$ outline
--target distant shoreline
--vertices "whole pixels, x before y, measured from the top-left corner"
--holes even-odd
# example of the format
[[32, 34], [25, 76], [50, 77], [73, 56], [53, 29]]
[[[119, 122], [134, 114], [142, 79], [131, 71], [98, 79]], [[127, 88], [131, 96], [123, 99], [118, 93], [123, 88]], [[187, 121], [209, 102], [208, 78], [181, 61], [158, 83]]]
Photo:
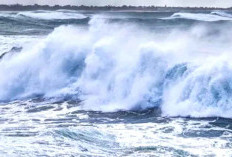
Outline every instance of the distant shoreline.
[[18, 4], [14, 5], [0, 5], [0, 11], [24, 11], [43, 10], [57, 10], [61, 9], [74, 10], [80, 10], [99, 11], [165, 11], [188, 10], [193, 10], [191, 11], [198, 10], [232, 10], [232, 7], [228, 8], [224, 8], [208, 7], [169, 7], [163, 6], [165, 7], [153, 6], [145, 6], [147, 7], [141, 6], [122, 6], [118, 7], [114, 6], [101, 6], [103, 7], [95, 6], [73, 6], [69, 5], [61, 6], [57, 5], [53, 6], [45, 5], [21, 5]]

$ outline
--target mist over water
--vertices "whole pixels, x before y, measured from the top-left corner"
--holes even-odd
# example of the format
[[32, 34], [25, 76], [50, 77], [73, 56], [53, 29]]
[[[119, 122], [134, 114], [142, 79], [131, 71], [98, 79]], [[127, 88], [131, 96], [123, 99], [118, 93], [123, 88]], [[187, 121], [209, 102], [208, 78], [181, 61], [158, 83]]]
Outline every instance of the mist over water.
[[232, 39], [231, 21], [232, 15], [231, 11], [212, 11], [164, 12], [100, 12], [67, 10], [47, 11], [40, 10], [36, 11], [10, 12], [0, 12], [0, 67], [0, 156], [26, 156], [30, 154], [34, 156], [81, 156], [160, 156], [164, 155], [169, 156], [228, 156], [232, 154], [232, 124], [231, 120], [232, 106], [232, 65], [231, 61]]

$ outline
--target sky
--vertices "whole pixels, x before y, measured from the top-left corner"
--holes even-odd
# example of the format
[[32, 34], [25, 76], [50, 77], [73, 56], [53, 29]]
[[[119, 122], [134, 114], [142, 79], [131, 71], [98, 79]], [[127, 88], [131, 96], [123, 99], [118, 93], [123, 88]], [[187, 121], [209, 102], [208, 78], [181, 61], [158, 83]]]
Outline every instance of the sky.
[[232, 7], [232, 0], [0, 0], [0, 4], [15, 4], [30, 5], [34, 4], [45, 5], [82, 5], [91, 6], [89, 5], [96, 6], [104, 6], [108, 5], [117, 6], [127, 5], [138, 6], [151, 6], [149, 5], [158, 6], [164, 6], [185, 7], [220, 7], [225, 8]]

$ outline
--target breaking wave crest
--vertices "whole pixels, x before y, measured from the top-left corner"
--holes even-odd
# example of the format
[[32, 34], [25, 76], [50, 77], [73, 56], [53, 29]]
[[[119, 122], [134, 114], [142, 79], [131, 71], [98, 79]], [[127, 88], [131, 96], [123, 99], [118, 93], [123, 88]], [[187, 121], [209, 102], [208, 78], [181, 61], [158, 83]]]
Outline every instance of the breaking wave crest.
[[78, 12], [74, 11], [65, 11], [61, 10], [55, 11], [50, 11], [38, 10], [36, 11], [25, 11], [13, 13], [3, 12], [0, 13], [0, 17], [13, 19], [22, 18], [30, 18], [38, 20], [38, 19], [43, 20], [60, 20], [77, 19], [84, 19], [88, 17]]
[[76, 12], [66, 12], [62, 11], [64, 12], [58, 11], [31, 11], [25, 12], [26, 11], [17, 13], [17, 16], [22, 16], [32, 18], [46, 20], [57, 20], [62, 19], [60, 20], [71, 19], [81, 19], [88, 18], [84, 15]]
[[191, 20], [204, 21], [208, 22], [219, 21], [230, 21], [232, 20], [232, 16], [231, 14], [220, 11], [214, 11], [210, 13], [184, 13], [178, 12], [180, 13], [174, 13], [171, 17], [165, 18], [162, 19], [186, 19]]
[[231, 29], [226, 29], [222, 26], [215, 28], [204, 26], [195, 26], [187, 30], [178, 30], [174, 29], [170, 32], [151, 33], [151, 30], [142, 30], [137, 26], [122, 24], [110, 24], [102, 20], [95, 20], [94, 18], [90, 21], [88, 29], [76, 26], [62, 26], [54, 30], [46, 39], [42, 39], [39, 43], [29, 44], [25, 45], [20, 53], [7, 53], [0, 61], [0, 75], [5, 77], [0, 77], [0, 100], [7, 101], [40, 95], [45, 98], [52, 97], [64, 97], [68, 95], [76, 96], [82, 100], [81, 108], [87, 110], [95, 110], [109, 112], [123, 110], [138, 110], [156, 107], [160, 107], [162, 111], [163, 116], [182, 116], [205, 117], [212, 116], [231, 117], [232, 109], [232, 68], [231, 41], [232, 33]]

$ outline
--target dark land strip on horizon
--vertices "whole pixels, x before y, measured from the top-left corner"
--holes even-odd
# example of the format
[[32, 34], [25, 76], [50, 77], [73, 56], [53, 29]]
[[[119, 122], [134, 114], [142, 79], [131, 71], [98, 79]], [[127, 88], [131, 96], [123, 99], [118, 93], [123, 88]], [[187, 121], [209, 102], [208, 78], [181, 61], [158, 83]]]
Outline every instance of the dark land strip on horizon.
[[172, 7], [162, 6], [164, 7], [156, 6], [113, 6], [83, 6], [85, 5], [77, 6], [67, 5], [63, 6], [57, 5], [53, 6], [45, 5], [36, 5], [38, 4], [32, 5], [24, 5], [17, 4], [13, 5], [0, 5], [0, 11], [20, 11], [27, 10], [25, 11], [40, 10], [57, 10], [61, 9], [74, 10], [81, 10], [100, 11], [168, 11], [189, 10], [193, 11], [196, 10], [231, 10], [232, 12], [232, 7], [225, 8], [207, 7]]

